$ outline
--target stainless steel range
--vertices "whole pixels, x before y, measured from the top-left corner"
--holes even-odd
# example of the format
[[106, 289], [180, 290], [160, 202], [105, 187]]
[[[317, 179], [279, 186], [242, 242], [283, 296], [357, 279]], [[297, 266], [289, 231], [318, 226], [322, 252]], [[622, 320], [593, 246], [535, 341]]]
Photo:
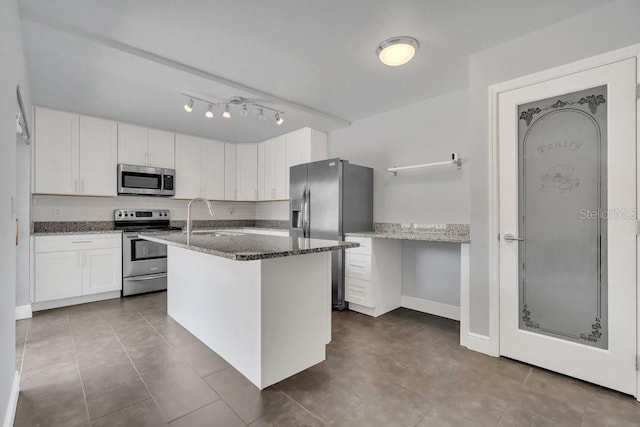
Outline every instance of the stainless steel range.
[[123, 243], [122, 247], [123, 261], [122, 267], [123, 275], [123, 286], [122, 295], [125, 296], [167, 289], [167, 250], [165, 245], [147, 241], [139, 238], [138, 233], [142, 231], [146, 232], [174, 230], [180, 230], [170, 226], [170, 210], [114, 210], [114, 216], [115, 228], [123, 231]]

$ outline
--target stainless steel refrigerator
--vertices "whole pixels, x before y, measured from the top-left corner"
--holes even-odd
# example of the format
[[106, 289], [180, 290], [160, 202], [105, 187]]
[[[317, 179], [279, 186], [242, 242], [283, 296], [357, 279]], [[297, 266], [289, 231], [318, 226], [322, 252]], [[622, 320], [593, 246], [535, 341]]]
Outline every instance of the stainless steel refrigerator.
[[[335, 158], [290, 167], [290, 236], [335, 240], [344, 240], [344, 233], [373, 230], [373, 168], [351, 164], [346, 160]], [[346, 308], [344, 285], [344, 251], [332, 251], [332, 303], [334, 308], [341, 310]]]

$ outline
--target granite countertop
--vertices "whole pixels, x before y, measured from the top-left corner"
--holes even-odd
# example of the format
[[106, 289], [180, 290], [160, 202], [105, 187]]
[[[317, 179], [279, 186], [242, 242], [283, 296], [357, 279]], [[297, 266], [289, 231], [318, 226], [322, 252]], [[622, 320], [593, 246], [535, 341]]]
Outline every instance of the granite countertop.
[[345, 233], [345, 236], [390, 239], [453, 243], [470, 243], [470, 229], [468, 224], [425, 224], [403, 223], [375, 223], [373, 231]]
[[405, 232], [394, 232], [372, 231], [370, 232], [365, 232], [345, 233], [345, 236], [375, 238], [388, 239], [411, 240], [437, 242], [462, 243], [470, 243], [470, 239], [469, 236], [452, 235], [445, 233], [437, 233], [431, 232], [427, 233]]
[[356, 243], [331, 240], [294, 238], [267, 235], [247, 234], [236, 234], [229, 236], [216, 236], [206, 233], [195, 233], [191, 235], [190, 245], [186, 245], [186, 234], [178, 231], [170, 232], [140, 233], [141, 238], [155, 242], [239, 261], [248, 261], [299, 255], [345, 249], [360, 246]]

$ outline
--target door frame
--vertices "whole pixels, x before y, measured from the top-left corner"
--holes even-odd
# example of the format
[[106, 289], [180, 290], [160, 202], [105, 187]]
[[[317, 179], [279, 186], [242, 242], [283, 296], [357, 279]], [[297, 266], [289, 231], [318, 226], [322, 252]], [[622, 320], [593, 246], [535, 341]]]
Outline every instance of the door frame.
[[[493, 85], [488, 88], [489, 116], [488, 130], [489, 184], [489, 275], [489, 344], [484, 348], [486, 353], [495, 356], [499, 356], [500, 340], [500, 246], [499, 207], [498, 116], [498, 98], [501, 93], [540, 83], [549, 80], [573, 74], [627, 59], [636, 58], [637, 62], [636, 74], [637, 83], [640, 83], [640, 44], [634, 45], [522, 77]], [[636, 359], [640, 359], [640, 292], [636, 292], [637, 297], [636, 306], [636, 330], [637, 334], [636, 349]], [[640, 133], [640, 101], [636, 95], [636, 146]], [[637, 174], [638, 186], [637, 184], [636, 207], [640, 207], [640, 174]], [[636, 399], [640, 401], [640, 371], [637, 371]], [[637, 256], [636, 263], [640, 268], [640, 237], [636, 242]], [[636, 163], [640, 166], [640, 148], [636, 152]], [[636, 274], [636, 289], [640, 289], [638, 278], [640, 274]]]

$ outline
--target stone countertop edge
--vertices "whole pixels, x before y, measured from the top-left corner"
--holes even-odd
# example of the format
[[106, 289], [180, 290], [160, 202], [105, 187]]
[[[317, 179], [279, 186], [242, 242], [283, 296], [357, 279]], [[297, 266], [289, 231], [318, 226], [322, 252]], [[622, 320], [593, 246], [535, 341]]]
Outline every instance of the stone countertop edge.
[[410, 240], [417, 241], [452, 243], [470, 243], [470, 237], [467, 235], [454, 235], [443, 233], [430, 233], [422, 232], [424, 233], [412, 232], [391, 232], [371, 231], [369, 232], [359, 232], [345, 233], [345, 236], [374, 238], [385, 239]]
[[[245, 253], [250, 251], [223, 251], [192, 244], [188, 246], [186, 243], [178, 242], [157, 236], [141, 234], [140, 237], [147, 240], [193, 251], [221, 257], [237, 261], [251, 261], [276, 258], [324, 252], [359, 247], [360, 245], [354, 242], [330, 241], [331, 242], [338, 242], [338, 245], [335, 244], [316, 248], [287, 250], [281, 251]], [[263, 236], [259, 238], [280, 239], [290, 239], [289, 237], [271, 236]], [[216, 239], [216, 237], [208, 237], [211, 239]], [[311, 239], [314, 240], [322, 240], [320, 239]]]
[[53, 236], [74, 235], [79, 235], [102, 234], [120, 234], [123, 232], [120, 230], [91, 230], [87, 231], [75, 231], [41, 232], [32, 232], [30, 236]]

